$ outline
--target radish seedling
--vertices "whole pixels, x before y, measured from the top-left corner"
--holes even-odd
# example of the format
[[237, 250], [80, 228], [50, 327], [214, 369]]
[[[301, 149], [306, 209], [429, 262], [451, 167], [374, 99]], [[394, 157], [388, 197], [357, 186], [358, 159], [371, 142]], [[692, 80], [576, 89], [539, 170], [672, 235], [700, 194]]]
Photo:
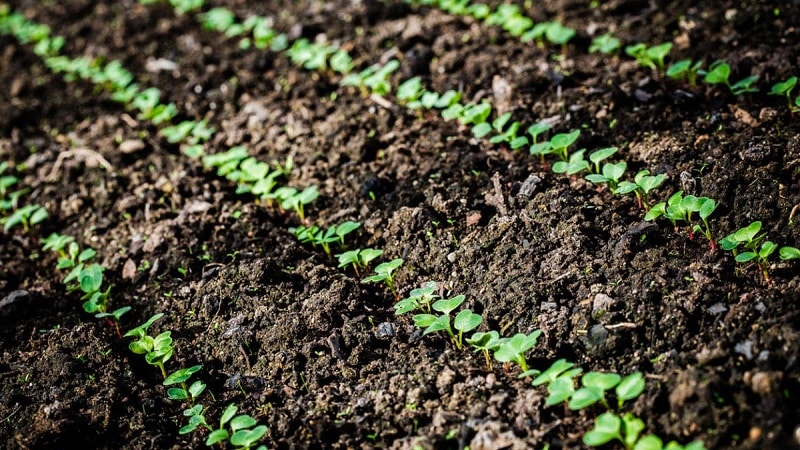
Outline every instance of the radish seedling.
[[134, 337], [137, 339], [129, 344], [129, 348], [133, 353], [140, 354], [144, 354], [147, 363], [155, 366], [159, 368], [165, 380], [167, 375], [163, 364], [172, 357], [174, 350], [172, 344], [171, 331], [166, 331], [161, 333], [155, 337], [148, 335], [147, 331], [149, 327], [163, 316], [163, 313], [157, 313], [145, 322], [137, 327], [132, 329], [125, 333], [124, 337]]
[[553, 135], [550, 141], [551, 149], [547, 152], [558, 155], [562, 161], [569, 161], [569, 155], [568, 148], [576, 142], [580, 134], [580, 130], [576, 129], [568, 133], [560, 133]]
[[663, 71], [665, 67], [664, 60], [669, 53], [673, 44], [668, 42], [650, 47], [643, 43], [626, 46], [625, 53], [632, 57], [634, 57], [640, 65], [655, 70]]
[[369, 263], [378, 257], [382, 254], [382, 250], [380, 250], [369, 248], [361, 249], [348, 251], [335, 255], [338, 259], [339, 264], [338, 267], [343, 268], [349, 265], [352, 265], [357, 276], [359, 273], [359, 267], [366, 270], [369, 266]]
[[281, 208], [288, 210], [290, 209], [295, 211], [301, 221], [305, 221], [305, 205], [309, 204], [318, 198], [319, 194], [317, 187], [314, 184], [300, 191], [293, 188], [287, 188], [286, 192], [286, 196], [281, 199]]
[[494, 359], [502, 363], [514, 362], [520, 367], [522, 372], [526, 372], [528, 368], [527, 362], [525, 358], [525, 353], [535, 346], [538, 338], [542, 334], [542, 330], [535, 330], [529, 334], [519, 333], [506, 340], [504, 340], [494, 352]]
[[798, 78], [795, 76], [793, 76], [788, 79], [782, 82], [777, 83], [772, 86], [769, 95], [776, 95], [785, 97], [789, 110], [793, 113], [800, 111], [800, 108], [797, 108], [793, 105], [791, 97], [791, 92], [797, 84]]
[[553, 164], [552, 169], [554, 173], [571, 175], [575, 175], [581, 172], [590, 170], [589, 162], [584, 159], [585, 148], [571, 154], [568, 162], [558, 161]]
[[[264, 425], [257, 425], [257, 421], [249, 415], [236, 415], [238, 408], [235, 404], [230, 404], [223, 412], [220, 418], [220, 424], [218, 429], [211, 430], [205, 444], [208, 446], [219, 445], [223, 445], [227, 442], [237, 449], [249, 449], [262, 439], [269, 429]], [[258, 450], [266, 450], [266, 446], [259, 446]]]
[[649, 210], [649, 192], [660, 186], [666, 180], [666, 175], [662, 174], [654, 175], [650, 175], [649, 171], [645, 169], [638, 172], [634, 177], [634, 182], [624, 181], [619, 182], [616, 193], [622, 195], [632, 192], [636, 195], [639, 208], [644, 209], [645, 211]]
[[729, 88], [734, 95], [738, 95], [751, 92], [758, 92], [758, 89], [752, 86], [758, 79], [758, 76], [749, 76], [733, 84], [730, 83], [729, 78], [731, 69], [726, 61], [717, 60], [710, 66], [709, 70], [705, 75], [703, 81], [707, 84], [723, 84]]
[[382, 263], [381, 262], [374, 270], [376, 274], [365, 278], [362, 282], [367, 283], [377, 283], [384, 282], [390, 289], [390, 290], [397, 300], [398, 296], [394, 284], [393, 272], [402, 265], [404, 259], [395, 259], [391, 261]]
[[191, 376], [202, 368], [200, 364], [191, 367], [180, 369], [172, 373], [166, 377], [162, 384], [165, 386], [171, 386], [177, 384], [181, 387], [172, 387], [167, 390], [168, 399], [182, 401], [186, 401], [189, 407], [192, 408], [197, 398], [206, 388], [206, 384], [198, 380], [189, 385], [185, 384]]
[[419, 327], [424, 329], [423, 336], [434, 332], [443, 331], [447, 333], [451, 340], [459, 350], [463, 347], [463, 334], [472, 330], [478, 327], [482, 321], [482, 317], [474, 313], [468, 309], [461, 310], [455, 317], [451, 326], [451, 318], [450, 314], [463, 303], [465, 299], [465, 295], [458, 295], [449, 299], [440, 299], [433, 303], [432, 309], [443, 314], [438, 316], [434, 314], [418, 314], [413, 317], [415, 324]]
[[502, 339], [500, 337], [498, 332], [494, 330], [487, 332], [477, 332], [473, 334], [471, 338], [466, 339], [466, 342], [473, 347], [475, 352], [481, 351], [484, 355], [488, 370], [493, 370], [493, 364], [490, 356], [490, 352], [495, 352], [502, 343]]
[[545, 402], [547, 406], [552, 406], [566, 401], [575, 392], [574, 379], [582, 373], [582, 369], [564, 359], [559, 359], [552, 364], [546, 371], [541, 373], [537, 369], [529, 370], [520, 374], [520, 378], [540, 374], [531, 382], [533, 386], [547, 384], [548, 396]]
[[680, 81], [687, 81], [691, 87], [696, 87], [697, 75], [698, 75], [702, 66], [702, 61], [698, 61], [693, 64], [691, 59], [685, 59], [674, 63], [669, 66], [666, 72], [666, 75], [671, 78]]
[[614, 440], [619, 441], [626, 450], [705, 450], [704, 444], [700, 441], [694, 441], [684, 446], [674, 441], [669, 442], [665, 447], [660, 438], [653, 434], [640, 436], [645, 427], [643, 421], [631, 413], [627, 413], [621, 417], [610, 410], [598, 416], [592, 429], [585, 433], [582, 440], [584, 444], [593, 447], [602, 446]]
[[568, 405], [569, 409], [576, 410], [583, 409], [599, 402], [608, 410], [608, 405], [605, 399], [605, 392], [617, 386], [621, 380], [621, 376], [615, 373], [589, 372], [582, 376], [581, 381], [581, 387], [571, 395]]
[[614, 37], [609, 33], [605, 34], [594, 38], [589, 48], [589, 53], [594, 53], [598, 52], [605, 55], [613, 54], [617, 52], [621, 46], [621, 42], [618, 38]]
[[[689, 235], [690, 239], [694, 239], [694, 231], [699, 230], [707, 237], [711, 236], [711, 231], [707, 221], [709, 217], [717, 207], [717, 203], [712, 199], [705, 197], [698, 197], [691, 195], [684, 196], [683, 191], [679, 191], [674, 194], [665, 202], [661, 202], [654, 205], [644, 216], [644, 221], [651, 221], [663, 216], [671, 221], [673, 227], [678, 228], [679, 223], [684, 222], [689, 226]], [[698, 213], [701, 217], [704, 228], [693, 225], [692, 213]], [[712, 240], [712, 249], [716, 248]]]
[[4, 231], [8, 231], [18, 225], [22, 225], [24, 232], [30, 232], [32, 226], [39, 224], [48, 217], [48, 213], [46, 209], [39, 205], [35, 204], [31, 204], [20, 207], [14, 210], [9, 216], [0, 218], [0, 222], [3, 226]]
[[434, 293], [437, 286], [437, 282], [431, 281], [424, 284], [422, 287], [414, 289], [409, 293], [409, 297], [399, 301], [394, 305], [395, 315], [399, 315], [414, 311], [415, 310], [424, 310], [430, 313], [431, 311], [431, 303], [440, 297]]
[[617, 163], [605, 163], [602, 168], [602, 173], [596, 174], [589, 174], [585, 176], [585, 179], [595, 184], [601, 185], [606, 184], [612, 193], [616, 193], [618, 185], [627, 168], [627, 165], [625, 161]]

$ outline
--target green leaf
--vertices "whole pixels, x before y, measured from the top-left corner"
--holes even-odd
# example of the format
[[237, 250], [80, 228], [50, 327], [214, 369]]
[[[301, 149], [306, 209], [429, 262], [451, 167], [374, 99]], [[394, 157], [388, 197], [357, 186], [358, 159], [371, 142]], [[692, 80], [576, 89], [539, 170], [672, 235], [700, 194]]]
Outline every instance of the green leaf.
[[601, 372], [589, 372], [584, 374], [581, 380], [582, 385], [586, 387], [598, 388], [603, 391], [606, 391], [613, 388], [618, 385], [621, 379], [620, 375], [615, 373]]
[[128, 331], [123, 337], [138, 336], [144, 336], [147, 330], [151, 325], [164, 316], [164, 313], [158, 313], [150, 317], [146, 322], [135, 328]]
[[551, 138], [550, 142], [553, 148], [560, 149], [566, 148], [573, 144], [578, 138], [580, 134], [580, 130], [576, 129], [569, 133], [560, 133], [555, 135]]
[[800, 259], [800, 249], [793, 247], [789, 246], [785, 246], [780, 248], [779, 255], [782, 260], [793, 260]]
[[[553, 382], [561, 376], [561, 374], [575, 366], [575, 364], [564, 359], [559, 359], [552, 364], [548, 369], [532, 381], [532, 385], [536, 386], [547, 383], [548, 384]], [[578, 369], [580, 374], [580, 369]]]
[[168, 376], [162, 383], [162, 384], [166, 386], [186, 382], [191, 376], [191, 375], [202, 369], [202, 365], [197, 365], [187, 368], [179, 369]]
[[[622, 418], [622, 426], [625, 448], [630, 448], [634, 446], [639, 439], [640, 434], [644, 430], [645, 426], [644, 422], [639, 418], [630, 413], [626, 413]], [[659, 445], [661, 444], [659, 440]]]
[[481, 139], [489, 134], [493, 130], [490, 124], [486, 122], [483, 122], [476, 125], [472, 128], [472, 133], [475, 138]]
[[628, 375], [622, 379], [616, 387], [616, 394], [620, 402], [620, 403], [638, 397], [643, 391], [645, 387], [645, 381], [642, 372], [637, 371]]
[[759, 259], [766, 260], [778, 247], [778, 245], [770, 241], [766, 241], [762, 243], [762, 244], [758, 254]]
[[268, 429], [265, 425], [261, 425], [250, 430], [240, 430], [234, 433], [230, 438], [230, 443], [235, 446], [244, 447], [250, 447], [259, 441], [266, 433]]
[[223, 428], [225, 424], [231, 420], [235, 415], [238, 410], [238, 405], [231, 403], [233, 404], [228, 405], [221, 415], [220, 418], [220, 428]]
[[703, 81], [707, 84], [729, 84], [729, 78], [731, 69], [727, 63], [723, 61], [716, 61], [710, 66], [710, 70], [705, 76]]
[[441, 331], [448, 331], [448, 333], [451, 333], [450, 321], [450, 317], [447, 315], [443, 315], [438, 317], [424, 330], [423, 335], [425, 335], [436, 332]]
[[453, 327], [460, 332], [465, 333], [470, 331], [476, 328], [481, 324], [482, 320], [482, 316], [474, 313], [468, 309], [464, 309], [457, 314], [455, 318], [453, 323]]
[[577, 390], [571, 397], [568, 406], [572, 410], [579, 410], [592, 405], [604, 399], [604, 392], [601, 388], [593, 387], [583, 387]]
[[548, 384], [547, 389], [549, 394], [546, 400], [546, 405], [551, 406], [562, 403], [575, 393], [574, 382], [572, 378], [566, 377], [559, 377]]
[[750, 261], [754, 259], [758, 256], [755, 252], [742, 252], [735, 257], [735, 261], [739, 263], [749, 262]]
[[257, 421], [249, 415], [240, 415], [235, 417], [231, 420], [229, 425], [232, 430], [235, 431], [251, 427], [257, 424]]
[[207, 385], [201, 381], [197, 380], [190, 385], [188, 391], [192, 398], [195, 399], [206, 389]]
[[169, 399], [181, 401], [185, 400], [189, 398], [188, 392], [181, 388], [169, 388], [167, 392]]
[[615, 439], [622, 440], [620, 435], [621, 419], [612, 412], [606, 412], [597, 417], [593, 428], [583, 436], [583, 443], [590, 446], [599, 446], [607, 443]]
[[663, 446], [663, 443], [661, 439], [655, 435], [649, 434], [637, 441], [635, 445], [633, 446], [633, 450], [662, 450]]
[[441, 312], [445, 314], [449, 314], [459, 306], [465, 301], [465, 295], [458, 295], [449, 299], [441, 299], [435, 302], [432, 306], [435, 311]]
[[206, 446], [212, 446], [219, 443], [223, 443], [229, 439], [229, 434], [227, 430], [223, 429], [219, 429], [211, 432], [208, 437], [205, 443]]
[[437, 320], [438, 316], [431, 314], [418, 314], [413, 316], [413, 319], [416, 326], [420, 328], [426, 328], [432, 325]]

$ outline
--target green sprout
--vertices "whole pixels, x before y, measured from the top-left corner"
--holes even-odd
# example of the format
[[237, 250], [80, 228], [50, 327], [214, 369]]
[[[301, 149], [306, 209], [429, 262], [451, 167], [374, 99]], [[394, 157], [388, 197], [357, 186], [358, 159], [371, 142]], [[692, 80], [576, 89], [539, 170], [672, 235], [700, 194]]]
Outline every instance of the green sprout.
[[601, 168], [600, 163], [605, 160], [617, 153], [618, 149], [617, 147], [608, 147], [606, 148], [599, 149], [593, 152], [589, 156], [589, 160], [593, 166], [592, 171], [595, 173], [601, 173]]
[[776, 95], [785, 97], [790, 112], [794, 113], [800, 111], [800, 108], [797, 108], [793, 105], [791, 97], [791, 92], [797, 84], [798, 78], [795, 76], [793, 76], [784, 81], [774, 84], [771, 88], [769, 95]]
[[403, 259], [398, 258], [388, 262], [380, 263], [374, 270], [376, 274], [363, 279], [362, 282], [367, 283], [379, 283], [384, 282], [390, 289], [390, 290], [397, 300], [398, 296], [394, 283], [394, 277], [393, 272], [402, 265]]
[[731, 85], [729, 80], [731, 69], [728, 63], [724, 61], [718, 60], [711, 64], [709, 70], [705, 75], [703, 81], [707, 84], [723, 84], [728, 87], [733, 94], [736, 95], [753, 92], [758, 92], [758, 89], [752, 86], [758, 79], [758, 76], [753, 75], [745, 78]]
[[636, 173], [633, 182], [625, 181], [619, 182], [616, 193], [622, 195], [627, 194], [632, 192], [636, 195], [639, 208], [646, 211], [650, 209], [649, 202], [649, 192], [661, 185], [666, 180], [666, 175], [662, 174], [654, 175], [650, 175], [649, 170], [644, 169]]
[[475, 352], [481, 351], [484, 355], [488, 370], [493, 370], [493, 365], [490, 356], [490, 352], [495, 352], [503, 342], [500, 337], [498, 332], [494, 330], [487, 332], [477, 332], [473, 334], [471, 338], [466, 339], [465, 341], [473, 347]]
[[[458, 295], [449, 299], [440, 299], [433, 303], [432, 310], [442, 313], [441, 315], [429, 314], [428, 313], [418, 314], [413, 317], [416, 326], [424, 329], [423, 335], [441, 331], [445, 331], [459, 350], [463, 347], [463, 334], [476, 328], [482, 323], [482, 317], [468, 309], [461, 310], [455, 317], [452, 322], [452, 328], [450, 313], [460, 306], [465, 300], [465, 295]], [[457, 333], [453, 332], [454, 327]]]
[[132, 329], [125, 333], [124, 337], [134, 337], [137, 339], [129, 344], [129, 349], [136, 354], [144, 354], [146, 362], [157, 367], [161, 370], [162, 376], [166, 379], [167, 375], [163, 364], [172, 357], [174, 350], [170, 331], [165, 331], [154, 337], [147, 334], [148, 328], [163, 316], [163, 312], [154, 315], [144, 323]]
[[[750, 224], [730, 234], [719, 241], [720, 246], [723, 250], [730, 251], [734, 254], [736, 262], [742, 264], [753, 261], [755, 261], [764, 278], [766, 283], [770, 283], [769, 274], [767, 270], [768, 264], [768, 259], [777, 249], [779, 255], [782, 260], [791, 260], [800, 259], [800, 250], [794, 247], [784, 246], [779, 249], [778, 245], [769, 240], [765, 240], [767, 232], [760, 233], [762, 225], [761, 221], [755, 221]], [[739, 252], [738, 249], [741, 244], [745, 251]]]
[[666, 74], [669, 78], [681, 81], [687, 81], [691, 87], [696, 87], [697, 76], [702, 66], [702, 61], [698, 61], [693, 64], [691, 59], [684, 59], [671, 64], [667, 69]]
[[562, 161], [569, 161], [569, 155], [568, 148], [577, 141], [581, 131], [577, 129], [567, 133], [560, 133], [553, 135], [550, 141], [551, 148], [548, 152], [559, 156]]
[[550, 24], [545, 31], [545, 35], [548, 41], [553, 44], [562, 46], [562, 54], [566, 54], [567, 44], [576, 34], [576, 30], [565, 26], [558, 22], [550, 22]]
[[581, 172], [590, 170], [590, 163], [584, 159], [585, 148], [571, 154], [568, 161], [558, 161], [553, 164], [552, 171], [559, 174], [575, 175]]
[[463, 108], [459, 117], [457, 118], [462, 125], [475, 125], [473, 129], [481, 124], [485, 123], [491, 113], [492, 108], [490, 104], [483, 102], [485, 103], [467, 105]]
[[527, 138], [523, 136], [517, 136], [521, 123], [516, 121], [509, 124], [511, 117], [511, 112], [503, 114], [495, 119], [491, 124], [484, 122], [479, 123], [473, 127], [472, 131], [474, 136], [479, 139], [484, 137], [493, 131], [497, 133], [489, 139], [491, 144], [508, 143], [512, 149], [517, 149], [528, 144]]
[[[707, 223], [708, 218], [717, 207], [717, 203], [712, 199], [705, 197], [698, 197], [691, 195], [684, 196], [683, 191], [679, 191], [674, 194], [665, 202], [661, 202], [654, 205], [644, 216], [644, 221], [651, 221], [663, 216], [671, 221], [673, 227], [677, 229], [679, 223], [684, 222], [689, 226], [688, 232], [690, 239], [694, 239], [694, 231], [700, 230], [708, 238], [712, 235]], [[692, 213], [698, 213], [703, 223], [704, 229], [693, 225]], [[717, 248], [714, 242], [710, 239], [712, 250]]]
[[359, 249], [348, 251], [335, 255], [338, 259], [339, 264], [338, 267], [342, 268], [352, 264], [357, 277], [359, 273], [359, 268], [366, 270], [369, 266], [370, 262], [380, 256], [383, 252], [380, 250], [369, 248]]
[[704, 444], [700, 441], [695, 441], [684, 446], [674, 441], [669, 442], [665, 447], [662, 440], [658, 436], [651, 434], [640, 436], [645, 427], [643, 421], [631, 413], [627, 413], [621, 417], [610, 410], [598, 416], [595, 422], [594, 427], [583, 436], [583, 443], [592, 447], [602, 446], [614, 440], [621, 442], [626, 450], [705, 450]]
[[199, 9], [203, 6], [205, 0], [169, 0], [171, 6], [180, 14], [185, 14], [192, 11]]
[[205, 29], [216, 31], [223, 33], [228, 33], [236, 21], [235, 15], [228, 9], [221, 7], [215, 7], [204, 13], [200, 14], [200, 19], [202, 24]]
[[610, 390], [616, 387], [616, 392], [619, 408], [626, 401], [637, 397], [643, 392], [645, 385], [644, 379], [641, 372], [635, 372], [623, 378], [619, 375], [615, 373], [589, 372], [582, 376], [581, 381], [581, 387], [572, 394], [569, 403], [569, 408], [573, 410], [583, 409], [599, 402], [608, 409], [608, 405], [605, 399], [605, 392]]
[[621, 42], [618, 38], [614, 37], [609, 33], [605, 34], [601, 35], [594, 38], [589, 48], [589, 53], [596, 53], [598, 52], [605, 55], [614, 54], [621, 48]]
[[539, 337], [543, 332], [540, 330], [536, 330], [527, 335], [523, 333], [518, 333], [507, 340], [503, 340], [494, 353], [494, 357], [498, 362], [505, 363], [512, 362], [517, 364], [521, 369], [523, 373], [529, 369], [525, 357], [525, 353], [535, 346]]
[[627, 168], [627, 163], [623, 161], [618, 163], [606, 163], [603, 165], [601, 173], [586, 174], [585, 179], [595, 184], [601, 185], [606, 184], [612, 193], [616, 194], [617, 192], [618, 185]]
[[672, 47], [672, 43], [667, 42], [650, 47], [643, 43], [636, 44], [627, 46], [625, 49], [626, 54], [636, 59], [636, 60], [641, 66], [649, 68], [653, 70], [664, 71], [665, 65], [664, 60], [669, 53]]
[[165, 386], [171, 386], [177, 384], [181, 387], [172, 387], [167, 390], [168, 399], [180, 401], [186, 401], [189, 407], [192, 408], [196, 400], [199, 396], [206, 388], [206, 384], [198, 380], [194, 381], [191, 385], [187, 385], [187, 381], [193, 374], [202, 369], [202, 365], [197, 365], [190, 367], [177, 370], [166, 377], [162, 384]]
[[401, 315], [416, 310], [424, 310], [430, 313], [431, 311], [431, 303], [440, 297], [434, 293], [437, 287], [437, 283], [433, 281], [429, 281], [419, 288], [414, 289], [409, 293], [409, 297], [399, 301], [394, 305], [395, 315]]
[[295, 211], [301, 221], [305, 221], [305, 206], [317, 199], [319, 195], [319, 191], [315, 185], [312, 185], [300, 191], [293, 188], [288, 188], [286, 196], [281, 201], [281, 208], [288, 210], [291, 209]]
[[294, 64], [309, 70], [326, 70], [328, 57], [336, 52], [336, 49], [323, 44], [309, 42], [306, 38], [302, 38], [295, 41], [286, 53]]
[[[574, 378], [582, 373], [582, 369], [574, 364], [564, 359], [559, 359], [552, 364], [549, 368], [537, 376], [532, 382], [532, 386], [547, 384], [548, 396], [545, 402], [547, 406], [552, 406], [564, 402], [575, 392], [574, 383]], [[522, 373], [519, 377], [524, 377], [532, 375], [536, 375], [539, 371], [534, 369]]]
[[0, 218], [0, 222], [3, 226], [4, 231], [8, 231], [18, 225], [22, 225], [24, 232], [31, 232], [31, 227], [40, 223], [48, 217], [48, 211], [43, 207], [36, 204], [31, 204], [15, 209], [10, 216]]
[[399, 61], [392, 59], [384, 65], [377, 64], [373, 65], [358, 73], [351, 73], [347, 75], [340, 80], [339, 84], [343, 86], [354, 86], [360, 88], [365, 95], [370, 91], [377, 95], [385, 95], [391, 92], [391, 85], [388, 77], [400, 67]]
[[[211, 430], [205, 443], [207, 446], [222, 445], [226, 442], [230, 443], [235, 449], [250, 449], [262, 439], [268, 430], [268, 427], [264, 425], [257, 425], [257, 421], [249, 415], [236, 415], [238, 408], [235, 404], [230, 404], [223, 412], [220, 418], [220, 423], [219, 428], [215, 430]], [[258, 447], [259, 450], [267, 450], [263, 445]]]

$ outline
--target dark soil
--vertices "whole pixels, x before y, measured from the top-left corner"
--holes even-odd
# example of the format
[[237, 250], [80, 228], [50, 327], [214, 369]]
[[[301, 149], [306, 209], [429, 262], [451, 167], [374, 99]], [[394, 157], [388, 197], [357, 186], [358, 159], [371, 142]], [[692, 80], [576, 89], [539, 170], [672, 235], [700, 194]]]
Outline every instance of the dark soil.
[[[545, 391], [518, 379], [515, 367], [486, 369], [480, 354], [456, 351], [442, 336], [422, 336], [409, 317], [393, 315], [394, 297], [381, 286], [363, 283], [319, 251], [299, 243], [287, 229], [298, 224], [295, 216], [259, 205], [161, 139], [154, 126], [136, 120], [91, 85], [54, 77], [29, 47], [0, 36], [0, 156], [22, 170], [20, 184], [32, 189], [26, 198], [47, 207], [51, 215], [32, 235], [13, 230], [0, 238], [0, 376], [0, 440], [8, 448], [202, 448], [202, 434], [179, 435], [182, 407], [166, 398], [159, 371], [131, 352], [110, 326], [82, 312], [77, 294], [65, 293], [53, 254], [41, 252], [40, 238], [59, 231], [97, 249], [113, 285], [113, 304], [133, 306], [122, 325], [129, 329], [159, 311], [167, 314], [153, 329], [171, 330], [177, 346], [172, 368], [200, 364], [212, 395], [204, 398], [211, 421], [231, 402], [270, 427], [265, 444], [277, 448], [577, 448], [599, 411], [544, 407]], [[399, 106], [386, 108], [326, 75], [295, 68], [284, 55], [239, 49], [236, 41], [202, 29], [191, 15], [177, 17], [167, 5], [141, 6], [131, 0], [48, 2], [18, 0], [11, 6], [67, 38], [64, 54], [120, 59], [142, 85], [159, 87], [187, 118], [205, 118], [218, 130], [209, 153], [244, 143], [262, 161], [295, 160], [291, 186], [318, 185], [321, 195], [308, 212], [314, 222], [325, 226], [353, 219], [365, 224], [353, 246], [383, 248], [385, 259], [405, 258], [396, 280], [401, 296], [429, 280], [439, 281], [443, 294], [466, 294], [466, 306], [483, 315], [487, 327], [510, 333], [544, 330], [528, 361], [542, 370], [563, 356], [589, 370], [644, 371], [649, 387], [631, 408], [664, 440], [703, 440], [708, 448], [789, 448], [795, 445], [800, 416], [800, 279], [797, 265], [773, 260], [767, 285], [754, 265], [737, 266], [730, 255], [663, 223], [645, 223], [634, 199], [615, 197], [580, 180], [556, 175], [531, 156], [472, 139], [470, 132], [430, 114], [423, 119]], [[536, 21], [557, 18], [580, 31], [562, 60], [557, 49], [524, 45], [498, 28], [399, 2], [317, 1], [244, 2], [218, 0], [244, 17], [253, 13], [275, 17], [277, 29], [313, 39], [320, 33], [350, 50], [361, 67], [396, 56], [404, 63], [394, 82], [421, 73], [435, 91], [463, 88], [465, 101], [485, 98], [526, 123], [553, 117], [557, 130], [583, 129], [579, 147], [619, 146], [632, 174], [643, 168], [669, 175], [659, 199], [680, 188], [722, 203], [711, 222], [719, 237], [760, 219], [773, 242], [800, 247], [800, 228], [789, 224], [791, 210], [800, 203], [800, 127], [781, 98], [765, 95], [771, 85], [795, 74], [800, 58], [800, 7], [794, 2], [667, 2], [611, 1], [590, 9], [588, 2], [544, 1], [527, 11]], [[737, 98], [718, 87], [690, 88], [657, 76], [628, 59], [588, 54], [589, 30], [609, 31], [628, 42], [675, 42], [672, 58], [727, 59], [736, 79], [757, 73], [762, 92]], [[158, 57], [177, 63], [177, 70], [155, 72], [146, 69]], [[98, 154], [111, 166], [97, 166]]]

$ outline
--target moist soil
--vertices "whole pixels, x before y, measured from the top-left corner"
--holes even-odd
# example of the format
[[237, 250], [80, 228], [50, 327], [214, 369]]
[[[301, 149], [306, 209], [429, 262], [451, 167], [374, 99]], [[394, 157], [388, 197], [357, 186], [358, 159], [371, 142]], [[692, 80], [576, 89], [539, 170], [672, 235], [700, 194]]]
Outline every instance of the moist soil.
[[[29, 47], [0, 36], [0, 155], [17, 170], [28, 201], [46, 206], [51, 216], [31, 233], [7, 231], [0, 240], [0, 419], [0, 440], [6, 448], [203, 448], [204, 434], [179, 435], [183, 406], [167, 399], [159, 371], [131, 353], [110, 325], [83, 312], [77, 294], [65, 292], [53, 253], [41, 251], [41, 238], [57, 231], [96, 249], [112, 288], [112, 305], [133, 307], [122, 320], [123, 332], [161, 311], [166, 315], [152, 330], [171, 330], [177, 351], [167, 367], [204, 366], [198, 377], [210, 386], [202, 401], [212, 425], [229, 402], [270, 427], [264, 442], [271, 448], [582, 448], [581, 438], [601, 410], [543, 406], [547, 392], [518, 377], [518, 368], [498, 364], [488, 371], [481, 354], [456, 350], [443, 336], [423, 335], [408, 316], [394, 316], [395, 297], [382, 285], [368, 284], [314, 247], [299, 243], [287, 229], [300, 224], [296, 215], [258, 204], [162, 139], [153, 125], [140, 121], [89, 83], [65, 81], [50, 73]], [[352, 219], [363, 224], [349, 248], [383, 248], [384, 260], [404, 258], [395, 280], [400, 298], [429, 280], [438, 282], [441, 295], [465, 294], [465, 305], [484, 317], [482, 328], [511, 333], [544, 331], [527, 360], [541, 370], [563, 357], [588, 370], [646, 373], [647, 389], [629, 408], [664, 440], [702, 440], [708, 448], [788, 448], [796, 446], [800, 412], [799, 266], [771, 258], [768, 284], [754, 264], [737, 265], [728, 251], [711, 251], [707, 241], [663, 222], [644, 222], [635, 200], [599, 190], [582, 179], [557, 175], [531, 155], [473, 139], [469, 131], [432, 113], [421, 115], [339, 85], [337, 76], [295, 68], [284, 54], [240, 49], [237, 41], [203, 29], [192, 14], [178, 16], [166, 5], [81, 0], [66, 2], [13, 1], [10, 6], [67, 38], [62, 54], [121, 60], [143, 86], [155, 86], [182, 111], [179, 119], [206, 119], [218, 131], [206, 150], [211, 153], [242, 144], [263, 162], [294, 160], [290, 186], [318, 185], [321, 197], [308, 208], [309, 222], [325, 226]], [[433, 90], [462, 89], [465, 101], [490, 100], [498, 112], [510, 111], [526, 125], [547, 117], [559, 131], [581, 128], [579, 148], [618, 146], [631, 174], [645, 168], [669, 178], [654, 196], [662, 200], [677, 189], [721, 202], [711, 221], [717, 239], [757, 219], [776, 244], [800, 246], [800, 231], [790, 213], [800, 202], [800, 128], [782, 98], [766, 95], [771, 85], [798, 73], [800, 8], [795, 2], [717, 2], [702, 7], [686, 1], [538, 2], [524, 11], [536, 21], [558, 19], [579, 32], [565, 50], [523, 44], [499, 28], [402, 2], [306, 1], [212, 1], [245, 16], [267, 15], [292, 38], [326, 39], [348, 49], [360, 67], [397, 57], [402, 63], [392, 82], [420, 74]], [[628, 43], [673, 41], [672, 59], [728, 60], [735, 79], [758, 74], [761, 92], [738, 97], [719, 86], [689, 87], [644, 69], [628, 58], [587, 53], [590, 38], [608, 30]]]

